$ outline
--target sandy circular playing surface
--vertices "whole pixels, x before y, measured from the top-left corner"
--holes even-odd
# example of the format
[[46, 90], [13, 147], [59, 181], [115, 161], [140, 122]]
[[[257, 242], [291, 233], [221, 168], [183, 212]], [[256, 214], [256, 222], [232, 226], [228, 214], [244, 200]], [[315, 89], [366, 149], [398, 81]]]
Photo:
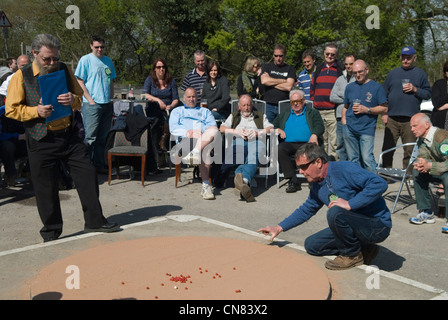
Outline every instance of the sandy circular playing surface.
[[83, 251], [56, 262], [43, 269], [36, 278], [31, 280], [29, 285], [31, 297], [35, 299], [57, 299], [108, 300], [112, 299], [165, 300], [237, 300], [241, 299], [266, 300], [327, 299], [330, 295], [330, 283], [325, 273], [307, 256], [291, 250], [244, 240], [204, 237], [156, 237], [112, 243]]

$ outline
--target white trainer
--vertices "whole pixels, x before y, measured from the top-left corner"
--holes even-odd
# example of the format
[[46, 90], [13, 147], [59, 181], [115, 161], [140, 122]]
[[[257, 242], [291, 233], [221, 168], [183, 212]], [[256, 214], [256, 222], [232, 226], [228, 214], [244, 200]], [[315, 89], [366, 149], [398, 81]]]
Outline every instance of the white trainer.
[[211, 200], [215, 199], [212, 186], [211, 186], [207, 184], [203, 184], [202, 187], [201, 196], [206, 200]]
[[182, 158], [182, 162], [187, 165], [199, 165], [201, 162], [201, 158], [200, 153], [193, 152], [189, 152], [186, 156]]

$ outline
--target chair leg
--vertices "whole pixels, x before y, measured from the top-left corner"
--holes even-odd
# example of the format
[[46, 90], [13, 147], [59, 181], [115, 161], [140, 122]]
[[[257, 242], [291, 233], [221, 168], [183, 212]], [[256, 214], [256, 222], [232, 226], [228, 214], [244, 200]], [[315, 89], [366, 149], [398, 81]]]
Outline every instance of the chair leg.
[[115, 163], [116, 173], [116, 177], [119, 181], [120, 177], [120, 171], [119, 167], [120, 169], [119, 160], [119, 156], [116, 155], [115, 158]]
[[144, 184], [146, 173], [146, 155], [142, 155], [141, 160], [141, 178], [142, 186], [144, 186]]
[[175, 186], [177, 189], [178, 181], [181, 181], [181, 164], [179, 163], [180, 164], [175, 164]]
[[111, 181], [112, 165], [112, 155], [110, 154], [108, 154], [108, 171], [109, 169], [108, 176], [108, 184], [109, 186]]

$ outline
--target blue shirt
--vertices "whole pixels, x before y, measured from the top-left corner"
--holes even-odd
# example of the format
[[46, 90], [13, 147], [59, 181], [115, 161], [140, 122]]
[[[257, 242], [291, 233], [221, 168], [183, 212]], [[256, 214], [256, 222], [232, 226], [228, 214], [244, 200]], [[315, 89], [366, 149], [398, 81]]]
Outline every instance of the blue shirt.
[[175, 136], [181, 137], [185, 137], [188, 130], [195, 130], [199, 129], [204, 133], [210, 126], [217, 126], [215, 119], [213, 115], [209, 109], [198, 106], [193, 108], [184, 106], [179, 106], [171, 111], [170, 115], [169, 122], [170, 133]]
[[160, 89], [155, 85], [151, 76], [146, 78], [144, 83], [142, 93], [147, 93], [162, 100], [166, 105], [170, 105], [174, 100], [179, 100], [177, 85], [174, 79], [172, 79], [171, 83], [167, 85], [164, 89]]
[[314, 74], [314, 70], [310, 75], [306, 68], [300, 72], [298, 76], [297, 87], [300, 90], [304, 91], [306, 100], [310, 100], [310, 89], [312, 78]]
[[299, 115], [295, 114], [293, 110], [291, 110], [291, 113], [285, 125], [285, 129], [286, 137], [285, 142], [308, 142], [311, 136], [311, 131], [306, 120], [306, 106]]
[[[109, 103], [111, 100], [111, 81], [116, 78], [116, 72], [112, 61], [108, 56], [103, 56], [101, 59], [92, 54], [88, 54], [81, 57], [75, 72], [75, 76], [83, 81], [90, 95], [95, 102], [99, 104]], [[86, 98], [83, 95], [83, 102], [88, 102]]]
[[[423, 70], [417, 67], [413, 67], [409, 69], [403, 69], [402, 66], [394, 69], [388, 74], [384, 83], [384, 88], [388, 101], [388, 116], [404, 116], [411, 117], [420, 111], [420, 105], [422, 101], [431, 99], [431, 87], [426, 74]], [[417, 89], [417, 93], [404, 93], [402, 89], [402, 79], [410, 79], [410, 81]]]
[[382, 195], [388, 188], [387, 182], [382, 178], [362, 168], [356, 163], [345, 161], [339, 161], [337, 162], [329, 162], [329, 166], [327, 175], [323, 181], [319, 183], [313, 183], [310, 192], [308, 199], [288, 217], [278, 224], [286, 231], [307, 221], [319, 211], [324, 205], [328, 206], [329, 202], [329, 194], [335, 193], [338, 197], [348, 201], [352, 212], [371, 217], [379, 218], [386, 227], [392, 228], [391, 215], [389, 210]]
[[[2, 128], [1, 123], [0, 121], [0, 141], [4, 141], [9, 140], [13, 138], [15, 138], [17, 139], [19, 135], [18, 133], [12, 133], [2, 132]], [[0, 109], [0, 117], [2, 116], [4, 117], [5, 110], [5, 106], [1, 106]]]
[[344, 96], [344, 104], [349, 104], [349, 107], [346, 112], [347, 126], [350, 130], [359, 134], [374, 136], [377, 124], [378, 115], [366, 114], [354, 114], [352, 106], [355, 99], [359, 99], [361, 100], [360, 104], [371, 108], [386, 103], [387, 99], [382, 85], [372, 80], [360, 85], [357, 81], [353, 82], [347, 85]]

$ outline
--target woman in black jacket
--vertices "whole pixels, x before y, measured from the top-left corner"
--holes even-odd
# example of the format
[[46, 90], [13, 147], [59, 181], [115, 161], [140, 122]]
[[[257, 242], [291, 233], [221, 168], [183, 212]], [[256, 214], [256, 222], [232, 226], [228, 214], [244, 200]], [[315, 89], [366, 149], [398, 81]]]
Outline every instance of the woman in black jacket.
[[432, 103], [434, 108], [431, 115], [431, 121], [434, 126], [447, 130], [448, 128], [448, 122], [446, 118], [448, 109], [448, 60], [443, 67], [443, 79], [440, 79], [435, 82], [432, 88]]

